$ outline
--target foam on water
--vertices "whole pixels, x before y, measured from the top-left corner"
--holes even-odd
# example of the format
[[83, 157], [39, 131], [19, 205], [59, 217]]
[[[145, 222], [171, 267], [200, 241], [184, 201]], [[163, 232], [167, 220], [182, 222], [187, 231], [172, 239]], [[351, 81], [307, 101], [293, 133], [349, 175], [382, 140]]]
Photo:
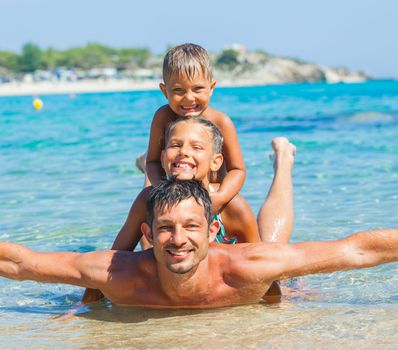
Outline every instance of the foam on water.
[[[81, 289], [75, 287], [0, 280], [0, 343], [8, 348], [137, 348], [198, 349], [210, 344], [219, 348], [342, 348], [346, 347], [369, 348], [375, 347], [394, 348], [398, 343], [398, 280], [396, 263], [373, 269], [306, 277], [289, 288], [282, 303], [274, 306], [254, 305], [206, 311], [160, 311], [115, 307], [105, 303], [84, 311], [66, 322], [54, 317], [67, 311], [80, 299]], [[135, 157], [146, 149], [152, 113], [165, 101], [160, 92], [130, 92], [132, 93], [82, 94], [71, 100], [68, 96], [42, 96], [45, 106], [40, 112], [33, 111], [29, 97], [0, 98], [0, 240], [14, 241], [42, 251], [87, 251], [109, 248], [143, 182], [143, 176], [134, 167]], [[398, 226], [398, 82], [370, 82], [363, 84], [344, 85], [306, 84], [249, 88], [216, 89], [212, 99], [213, 106], [229, 114], [237, 127], [248, 171], [248, 176], [243, 192], [255, 210], [259, 208], [272, 178], [272, 164], [267, 158], [272, 137], [285, 135], [298, 147], [294, 174], [296, 222], [293, 241], [336, 239], [358, 230]]]

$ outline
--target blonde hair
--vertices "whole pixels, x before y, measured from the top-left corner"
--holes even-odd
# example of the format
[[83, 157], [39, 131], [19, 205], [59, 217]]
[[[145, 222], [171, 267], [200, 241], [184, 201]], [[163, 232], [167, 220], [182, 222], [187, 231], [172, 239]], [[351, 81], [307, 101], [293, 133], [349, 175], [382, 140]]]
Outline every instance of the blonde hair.
[[173, 48], [168, 51], [164, 58], [163, 65], [163, 79], [165, 83], [174, 75], [184, 75], [189, 79], [193, 79], [199, 72], [203, 73], [205, 77], [211, 81], [212, 79], [212, 72], [210, 59], [206, 50], [198, 45], [190, 43], [186, 43]]

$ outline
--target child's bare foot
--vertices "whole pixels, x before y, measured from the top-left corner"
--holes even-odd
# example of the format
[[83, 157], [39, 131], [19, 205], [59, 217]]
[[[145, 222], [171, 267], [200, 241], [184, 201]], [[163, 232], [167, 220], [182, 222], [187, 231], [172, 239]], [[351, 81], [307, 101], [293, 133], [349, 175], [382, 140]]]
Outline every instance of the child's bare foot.
[[274, 161], [274, 169], [275, 171], [281, 167], [285, 167], [288, 166], [291, 170], [294, 162], [294, 158], [296, 154], [296, 146], [289, 142], [288, 138], [282, 137], [277, 137], [272, 140], [272, 144], [273, 152], [272, 157]]
[[145, 174], [146, 170], [146, 151], [145, 153], [136, 158], [136, 163], [135, 161], [136, 166], [141, 172]]

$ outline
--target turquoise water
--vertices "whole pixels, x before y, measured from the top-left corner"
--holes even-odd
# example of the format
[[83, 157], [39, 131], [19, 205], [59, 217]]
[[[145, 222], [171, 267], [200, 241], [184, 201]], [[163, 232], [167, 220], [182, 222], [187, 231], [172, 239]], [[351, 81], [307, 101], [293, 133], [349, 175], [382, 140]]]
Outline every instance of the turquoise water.
[[[42, 251], [87, 251], [109, 248], [125, 218], [131, 203], [143, 185], [143, 175], [134, 167], [135, 157], [146, 149], [151, 116], [164, 99], [159, 91], [121, 93], [81, 94], [72, 99], [66, 95], [42, 96], [45, 108], [38, 112], [33, 110], [30, 97], [0, 97], [0, 241], [14, 241]], [[361, 349], [378, 345], [393, 349], [398, 342], [398, 284], [397, 263], [370, 269], [302, 278], [278, 306], [259, 305], [202, 312], [161, 312], [113, 307], [105, 303], [64, 322], [56, 318], [78, 302], [82, 291], [75, 287], [11, 281], [0, 278], [0, 343], [9, 348], [129, 347], [144, 348], [202, 348], [208, 341], [224, 349], [243, 345], [247, 348], [312, 348], [356, 345]], [[293, 241], [337, 239], [358, 230], [398, 226], [398, 82], [376, 81], [363, 84], [344, 85], [306, 84], [245, 88], [217, 88], [212, 99], [212, 106], [231, 115], [237, 129], [249, 174], [243, 192], [255, 210], [259, 208], [272, 178], [272, 165], [268, 159], [271, 138], [281, 135], [288, 136], [298, 147], [294, 175], [296, 221]], [[227, 319], [232, 331], [224, 329]], [[155, 326], [157, 330], [155, 338], [151, 336]]]

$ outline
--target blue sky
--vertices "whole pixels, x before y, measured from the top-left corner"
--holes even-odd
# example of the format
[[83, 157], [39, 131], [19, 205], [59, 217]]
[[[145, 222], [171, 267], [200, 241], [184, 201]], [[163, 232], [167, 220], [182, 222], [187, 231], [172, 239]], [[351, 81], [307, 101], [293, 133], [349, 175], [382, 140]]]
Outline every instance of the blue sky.
[[32, 41], [44, 48], [50, 46], [61, 49], [82, 45], [93, 41], [116, 47], [147, 47], [156, 52], [163, 52], [167, 46], [185, 42], [192, 42], [200, 44], [210, 51], [219, 50], [233, 43], [241, 43], [250, 49], [262, 49], [274, 54], [305, 59], [312, 62], [333, 66], [344, 66], [357, 70], [362, 70], [376, 77], [398, 77], [398, 1], [390, 0], [300, 0], [246, 0], [241, 2], [222, 0], [183, 1], [179, 0], [106, 0], [0, 0], [0, 50], [19, 51], [24, 42]]

